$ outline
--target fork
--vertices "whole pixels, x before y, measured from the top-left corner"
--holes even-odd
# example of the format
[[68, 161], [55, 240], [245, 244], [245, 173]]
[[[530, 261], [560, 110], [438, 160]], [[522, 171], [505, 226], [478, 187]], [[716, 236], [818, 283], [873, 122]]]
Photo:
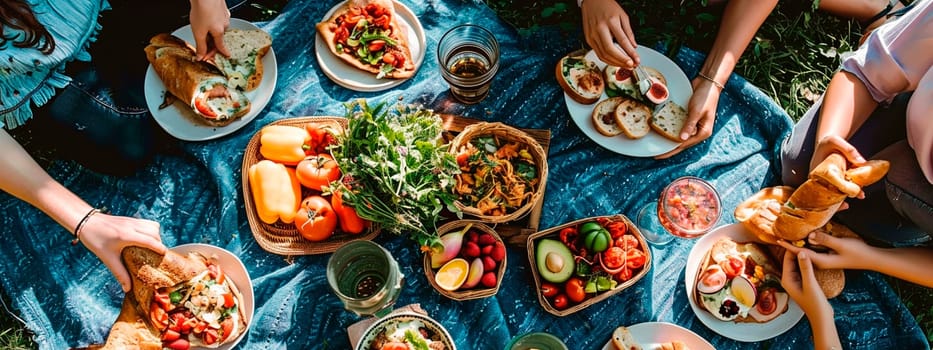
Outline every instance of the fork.
[[634, 73], [635, 73], [637, 81], [637, 85], [641, 94], [644, 95], [647, 93], [651, 86], [650, 76], [640, 65], [635, 67]]

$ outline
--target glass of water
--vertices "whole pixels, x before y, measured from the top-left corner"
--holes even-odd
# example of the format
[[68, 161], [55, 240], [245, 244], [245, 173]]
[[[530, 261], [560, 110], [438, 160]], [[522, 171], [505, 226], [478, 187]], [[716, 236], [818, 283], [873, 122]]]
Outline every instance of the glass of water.
[[328, 282], [331, 289], [343, 303], [346, 309], [360, 316], [383, 316], [389, 313], [399, 294], [403, 285], [403, 276], [400, 271], [397, 263], [389, 251], [374, 242], [363, 240], [357, 240], [346, 244], [337, 249], [329, 259], [326, 270]]

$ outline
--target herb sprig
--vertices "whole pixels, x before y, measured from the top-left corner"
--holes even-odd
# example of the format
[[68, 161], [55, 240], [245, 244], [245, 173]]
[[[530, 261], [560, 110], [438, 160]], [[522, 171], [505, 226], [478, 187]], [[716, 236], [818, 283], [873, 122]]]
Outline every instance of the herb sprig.
[[395, 108], [387, 108], [385, 101], [372, 107], [363, 99], [345, 103], [348, 125], [346, 134], [337, 136], [337, 143], [331, 150], [344, 175], [342, 181], [331, 183], [331, 190], [338, 189], [345, 194], [344, 199], [355, 208], [359, 216], [380, 225], [382, 229], [395, 234], [407, 233], [425, 249], [440, 243], [436, 228], [442, 210], [446, 209], [460, 216], [460, 210], [453, 205], [456, 197], [451, 190], [455, 176], [459, 171], [455, 158], [447, 152], [447, 145], [442, 142], [443, 127], [440, 117], [432, 111], [417, 106], [397, 104]]

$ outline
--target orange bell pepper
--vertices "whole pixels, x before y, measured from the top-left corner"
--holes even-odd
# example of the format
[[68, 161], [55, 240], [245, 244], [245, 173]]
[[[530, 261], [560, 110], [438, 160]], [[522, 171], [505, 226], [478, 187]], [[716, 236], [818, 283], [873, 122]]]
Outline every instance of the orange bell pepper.
[[269, 125], [261, 129], [260, 134], [260, 153], [264, 158], [288, 165], [294, 166], [307, 156], [306, 151], [310, 149], [311, 136], [304, 128], [285, 125]]
[[360, 234], [369, 225], [369, 221], [366, 220], [359, 217], [354, 208], [343, 204], [342, 193], [343, 192], [335, 190], [332, 194], [331, 201], [332, 208], [337, 215], [339, 224], [343, 232], [353, 234]]
[[269, 160], [262, 160], [249, 167], [248, 178], [256, 209], [260, 219], [267, 224], [272, 224], [279, 220], [285, 223], [292, 223], [299, 208], [301, 197], [301, 189], [294, 170], [283, 165]]

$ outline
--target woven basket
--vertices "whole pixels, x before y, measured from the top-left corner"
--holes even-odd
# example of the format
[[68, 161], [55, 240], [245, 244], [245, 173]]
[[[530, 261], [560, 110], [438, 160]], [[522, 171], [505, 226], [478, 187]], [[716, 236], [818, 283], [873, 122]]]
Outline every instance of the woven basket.
[[[528, 237], [527, 246], [528, 257], [535, 282], [539, 302], [546, 311], [557, 316], [564, 316], [572, 314], [610, 297], [630, 287], [644, 277], [651, 268], [652, 264], [651, 252], [647, 243], [638, 229], [627, 217], [621, 214], [609, 216], [591, 217], [577, 220], [535, 233]], [[541, 293], [542, 279], [538, 271], [535, 255], [537, 243], [540, 239], [549, 238], [559, 240], [557, 234], [564, 228], [577, 226], [587, 222], [594, 221], [599, 218], [606, 218], [612, 221], [624, 221], [628, 227], [628, 232], [632, 233], [638, 240], [640, 249], [644, 252], [646, 259], [644, 266], [628, 280], [620, 283], [613, 289], [599, 293], [576, 305], [561, 310], [553, 306], [547, 298]]]
[[[265, 250], [275, 254], [290, 256], [297, 255], [308, 255], [329, 253], [334, 251], [341, 246], [351, 241], [360, 239], [371, 240], [379, 234], [379, 228], [375, 224], [361, 234], [348, 234], [340, 231], [339, 226], [333, 236], [323, 242], [313, 242], [303, 239], [294, 224], [286, 224], [279, 221], [273, 224], [268, 224], [259, 219], [248, 181], [248, 170], [250, 166], [264, 159], [259, 151], [260, 145], [260, 135], [258, 131], [251, 139], [245, 149], [242, 166], [242, 184], [245, 207], [248, 221], [257, 243]], [[309, 122], [328, 124], [335, 127], [339, 130], [344, 130], [347, 123], [346, 118], [334, 117], [298, 117], [274, 121], [269, 125], [286, 125], [302, 127]], [[303, 187], [302, 192], [302, 198], [317, 192]]]
[[[483, 298], [495, 295], [502, 283], [507, 264], [507, 253], [502, 261], [497, 264], [497, 282], [494, 288], [489, 288], [479, 285], [471, 289], [463, 290], [448, 291], [440, 287], [435, 280], [435, 272], [431, 265], [430, 255], [427, 252], [424, 256], [424, 271], [427, 279], [437, 292], [451, 299], [460, 301]], [[471, 229], [491, 234], [499, 242], [505, 243], [497, 233], [491, 228], [480, 221], [472, 220], [457, 220], [445, 224], [437, 229], [440, 235], [450, 232], [461, 230], [468, 224], [472, 224]], [[464, 237], [464, 244], [467, 242]]]
[[539, 143], [523, 131], [501, 123], [480, 122], [468, 126], [450, 142], [450, 151], [455, 157], [460, 148], [476, 137], [491, 135], [495, 136], [502, 140], [517, 142], [528, 145], [528, 149], [535, 161], [539, 180], [533, 191], [532, 196], [518, 209], [504, 215], [486, 215], [481, 212], [477, 208], [463, 204], [459, 200], [454, 203], [463, 213], [473, 216], [484, 222], [491, 223], [501, 223], [513, 221], [519, 219], [529, 212], [534, 205], [543, 198], [544, 189], [548, 173], [547, 154]]

